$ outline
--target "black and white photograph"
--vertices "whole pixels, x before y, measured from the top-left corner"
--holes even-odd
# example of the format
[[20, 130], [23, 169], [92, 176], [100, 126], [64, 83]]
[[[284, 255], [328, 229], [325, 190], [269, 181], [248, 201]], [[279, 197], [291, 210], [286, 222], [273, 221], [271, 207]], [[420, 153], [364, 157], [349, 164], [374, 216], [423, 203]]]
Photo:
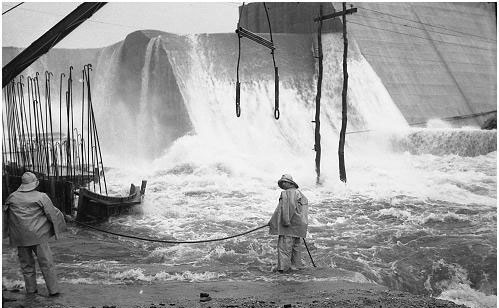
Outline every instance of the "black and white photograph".
[[2, 2], [2, 307], [11, 308], [399, 308], [497, 308], [497, 2], [180, 2], [176, 1], [130, 2]]

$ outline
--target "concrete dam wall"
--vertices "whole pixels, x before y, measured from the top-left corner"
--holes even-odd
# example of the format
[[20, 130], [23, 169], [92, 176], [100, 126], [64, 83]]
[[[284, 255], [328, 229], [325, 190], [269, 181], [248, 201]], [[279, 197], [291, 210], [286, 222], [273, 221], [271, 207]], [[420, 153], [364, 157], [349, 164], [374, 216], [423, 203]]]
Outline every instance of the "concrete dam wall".
[[[270, 125], [276, 136], [293, 128], [303, 133], [300, 140], [284, 139], [287, 145], [306, 144], [313, 139], [311, 121], [314, 117], [317, 74], [315, 19], [320, 3], [268, 3], [280, 80], [280, 108], [282, 119], [272, 125], [261, 119], [273, 118], [274, 96], [274, 73], [272, 59], [268, 49], [246, 39], [242, 39], [240, 71], [242, 117], [235, 117], [235, 87], [238, 52], [238, 39], [235, 33], [180, 35], [153, 30], [144, 30], [131, 33], [122, 41], [107, 47], [94, 49], [53, 49], [36, 61], [24, 73], [30, 75], [48, 70], [54, 73], [52, 99], [59, 106], [59, 76], [65, 72], [67, 81], [69, 65], [74, 67], [74, 101], [79, 103], [80, 71], [84, 64], [92, 63], [93, 100], [104, 146], [114, 150], [121, 149], [132, 157], [137, 156], [159, 157], [172, 143], [186, 135], [210, 131], [215, 135], [222, 135], [236, 127], [262, 127]], [[359, 4], [357, 13], [348, 16], [349, 52], [348, 132], [368, 130], [402, 130], [409, 124], [424, 123], [429, 119], [462, 116], [496, 110], [496, 54], [494, 13], [488, 5], [443, 3], [421, 4]], [[331, 148], [335, 148], [341, 117], [342, 65], [343, 46], [340, 21], [324, 22], [323, 47], [324, 51], [323, 110], [322, 117]], [[262, 3], [254, 3], [241, 10], [241, 26], [267, 37], [268, 25]], [[456, 126], [481, 125], [487, 117], [471, 117], [453, 122]], [[3, 61], [4, 65], [22, 50], [14, 47], [3, 47]], [[125, 148], [121, 135], [135, 141], [137, 146], [132, 149]], [[324, 14], [334, 12], [333, 5], [323, 2]], [[413, 19], [422, 21], [408, 27]], [[212, 123], [225, 123], [215, 127]], [[248, 139], [254, 135], [248, 132]], [[111, 119], [112, 114], [120, 115]]]
[[[372, 2], [368, 3], [354, 3], [359, 12], [347, 16], [347, 29], [349, 41], [357, 44], [362, 55], [366, 58], [380, 78], [393, 100], [409, 123], [425, 122], [430, 119], [463, 116], [496, 110], [497, 96], [497, 79], [496, 16], [494, 4], [478, 3], [381, 3]], [[319, 15], [319, 3], [267, 3], [273, 33], [311, 33], [315, 38], [317, 29], [312, 20]], [[262, 3], [256, 3], [246, 6], [242, 11], [241, 24], [255, 32], [268, 32], [268, 24]], [[324, 32], [341, 32], [342, 26], [340, 19], [324, 21]], [[452, 121], [457, 125], [480, 125], [486, 120], [487, 116]], [[341, 9], [341, 3], [322, 3], [324, 15]]]

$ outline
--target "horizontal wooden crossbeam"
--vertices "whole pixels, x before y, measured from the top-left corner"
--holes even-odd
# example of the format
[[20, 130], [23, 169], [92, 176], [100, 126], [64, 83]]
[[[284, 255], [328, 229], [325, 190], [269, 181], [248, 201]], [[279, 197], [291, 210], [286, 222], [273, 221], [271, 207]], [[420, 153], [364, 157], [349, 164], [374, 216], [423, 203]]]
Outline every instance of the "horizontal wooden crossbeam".
[[319, 17], [314, 19], [314, 22], [322, 21], [345, 15], [348, 14], [352, 14], [356, 12], [357, 12], [357, 8], [352, 8], [350, 9], [345, 10], [347, 11], [343, 11], [337, 12]]
[[272, 50], [276, 50], [272, 42], [245, 29], [241, 27], [239, 27], [236, 31], [240, 37], [246, 37], [252, 40], [259, 44], [264, 46]]

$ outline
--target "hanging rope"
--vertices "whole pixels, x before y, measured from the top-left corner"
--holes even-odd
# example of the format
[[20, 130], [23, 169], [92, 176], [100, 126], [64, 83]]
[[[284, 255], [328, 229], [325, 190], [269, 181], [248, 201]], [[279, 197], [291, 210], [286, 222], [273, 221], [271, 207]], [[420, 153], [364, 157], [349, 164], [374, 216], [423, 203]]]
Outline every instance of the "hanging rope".
[[[275, 78], [275, 99], [274, 116], [276, 120], [279, 119], [280, 115], [279, 106], [279, 82], [278, 67], [276, 66], [275, 57], [274, 53], [275, 49], [272, 49], [271, 52], [273, 61]], [[267, 7], [265, 3], [265, 1], [263, 4], [265, 11], [269, 27], [269, 32], [272, 45], [274, 45], [270, 20]]]
[[[238, 59], [237, 63], [236, 80], [236, 117], [240, 117], [241, 112], [240, 107], [240, 87], [239, 74], [239, 70], [241, 54], [241, 41], [242, 35], [236, 29], [236, 33], [238, 34]], [[239, 15], [238, 23], [237, 27], [239, 31], [240, 28], [240, 21], [242, 13], [244, 9], [244, 2], [243, 2], [240, 14]]]
[[239, 17], [236, 33], [238, 34], [238, 58], [236, 76], [237, 77], [236, 84], [236, 114], [238, 118], [240, 115], [240, 89], [239, 72], [241, 53], [241, 38], [246, 37], [251, 40], [271, 50], [272, 57], [273, 61], [275, 81], [275, 100], [274, 115], [275, 119], [279, 119], [280, 115], [279, 106], [279, 81], [278, 68], [275, 61], [275, 48], [273, 40], [270, 20], [267, 7], [265, 3], [263, 3], [269, 27], [270, 41], [240, 26], [240, 22], [244, 9], [244, 3], [243, 3]]
[[74, 222], [82, 226], [101, 232], [118, 236], [123, 237], [139, 240], [151, 242], [161, 243], [176, 244], [187, 244], [204, 243], [220, 241], [226, 240], [238, 237], [254, 232], [263, 228], [268, 227], [268, 224], [264, 225], [258, 227], [245, 232], [234, 235], [221, 238], [214, 239], [198, 240], [188, 241], [184, 241], [166, 240], [142, 237], [130, 235], [122, 234], [102, 229], [74, 220]]

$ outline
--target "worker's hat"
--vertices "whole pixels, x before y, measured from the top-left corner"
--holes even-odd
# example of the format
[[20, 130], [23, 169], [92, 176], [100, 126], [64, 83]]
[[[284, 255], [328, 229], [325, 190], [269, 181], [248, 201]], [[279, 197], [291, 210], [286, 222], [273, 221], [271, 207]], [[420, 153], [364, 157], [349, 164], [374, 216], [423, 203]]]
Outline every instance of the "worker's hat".
[[26, 172], [22, 175], [21, 179], [22, 183], [17, 190], [17, 191], [26, 192], [36, 189], [39, 184], [39, 182], [36, 176], [36, 175], [31, 172]]
[[287, 174], [283, 174], [285, 175], [282, 175], [281, 179], [278, 180], [278, 184], [280, 188], [285, 189], [282, 185], [285, 182], [287, 182], [295, 186], [295, 188], [297, 188], [299, 187], [298, 184], [295, 183], [291, 175]]

